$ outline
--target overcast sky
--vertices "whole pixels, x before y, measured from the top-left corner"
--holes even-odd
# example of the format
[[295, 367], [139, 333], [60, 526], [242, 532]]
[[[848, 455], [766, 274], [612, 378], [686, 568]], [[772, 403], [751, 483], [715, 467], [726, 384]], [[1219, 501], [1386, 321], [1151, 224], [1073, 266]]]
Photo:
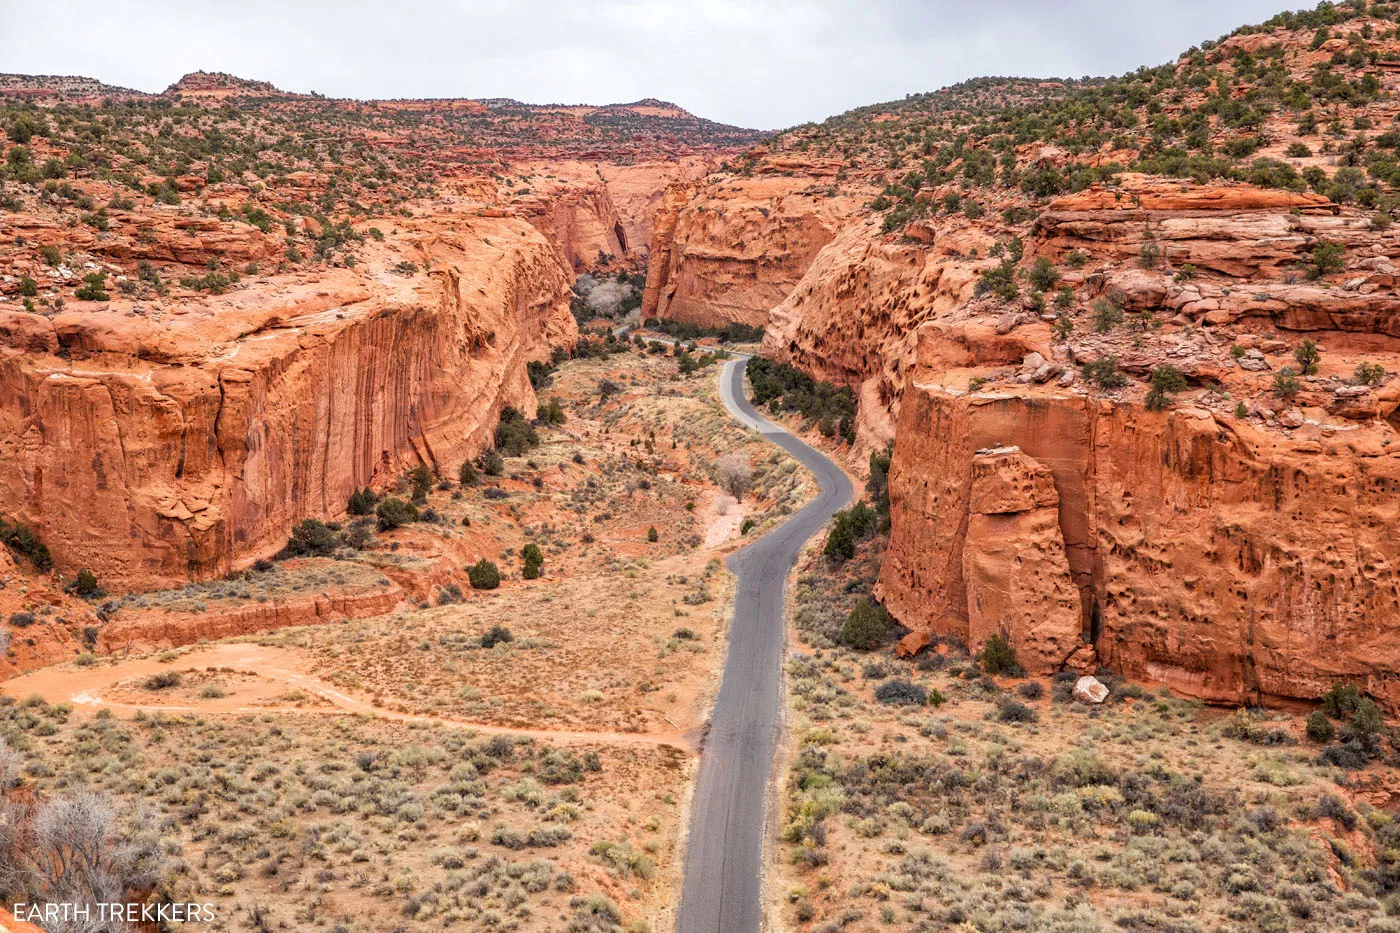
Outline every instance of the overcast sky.
[[671, 100], [701, 116], [750, 127], [776, 129], [983, 75], [1072, 76], [1113, 74], [1168, 60], [1193, 44], [1270, 17], [1289, 0], [911, 0], [423, 0], [393, 3], [327, 0], [0, 0], [0, 71], [81, 75], [147, 91], [160, 91], [188, 71], [203, 69], [270, 81], [288, 91], [318, 91], [336, 97], [512, 97], [529, 102], [625, 102], [648, 96]]

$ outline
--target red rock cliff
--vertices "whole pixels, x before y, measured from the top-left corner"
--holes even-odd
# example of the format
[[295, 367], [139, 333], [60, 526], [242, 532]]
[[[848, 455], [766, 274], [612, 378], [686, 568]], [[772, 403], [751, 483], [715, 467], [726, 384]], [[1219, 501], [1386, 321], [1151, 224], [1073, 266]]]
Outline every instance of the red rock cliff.
[[832, 185], [830, 166], [782, 160], [778, 163], [760, 162], [752, 175], [725, 174], [713, 177], [707, 184], [672, 188], [658, 211], [653, 228], [644, 315], [712, 326], [740, 323], [766, 326], [771, 309], [782, 302], [797, 284], [822, 249], [844, 228], [863, 200], [865, 192], [847, 193]]
[[[1133, 677], [1149, 678], [1208, 700], [1248, 703], [1280, 697], [1317, 697], [1338, 679], [1353, 678], [1394, 706], [1400, 705], [1400, 659], [1389, 623], [1400, 618], [1400, 547], [1391, 531], [1400, 511], [1400, 451], [1382, 443], [1387, 432], [1313, 424], [1288, 437], [1193, 407], [1164, 412], [1068, 394], [977, 392], [921, 383], [906, 393], [892, 473], [893, 534], [880, 582], [880, 593], [897, 617], [915, 628], [957, 635], [979, 645], [995, 629], [1008, 633], [1030, 668], [1050, 671], [1069, 658], [1076, 645], [1063, 624], [1052, 625], [1067, 590], [1077, 591], [1077, 634], [1107, 663]], [[1016, 444], [1024, 472], [1053, 479], [1054, 495], [996, 507], [997, 535], [977, 531], [988, 510], [977, 501], [986, 448]], [[1010, 598], [1021, 611], [989, 616], [979, 594], [991, 590]], [[1053, 500], [1057, 524], [1041, 519]]]
[[[88, 567], [113, 586], [140, 588], [223, 574], [279, 549], [296, 520], [341, 514], [351, 490], [421, 462], [448, 470], [480, 449], [501, 405], [528, 407], [534, 398], [524, 365], [577, 338], [568, 306], [569, 277], [546, 239], [521, 219], [493, 217], [453, 217], [412, 227], [377, 250], [357, 272], [333, 269], [307, 278], [276, 276], [250, 290], [162, 309], [122, 300], [56, 315], [9, 314], [0, 326], [0, 493], [14, 515], [37, 529], [64, 568]], [[427, 272], [391, 271], [405, 257]]]

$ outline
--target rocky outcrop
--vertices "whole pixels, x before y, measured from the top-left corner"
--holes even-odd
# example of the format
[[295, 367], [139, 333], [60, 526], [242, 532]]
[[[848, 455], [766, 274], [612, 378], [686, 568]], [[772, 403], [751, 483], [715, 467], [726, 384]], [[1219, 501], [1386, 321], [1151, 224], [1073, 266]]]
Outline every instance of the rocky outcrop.
[[761, 165], [754, 175], [725, 175], [694, 189], [679, 207], [673, 203], [682, 189], [670, 189], [654, 223], [647, 290], [652, 296], [643, 314], [713, 327], [737, 322], [755, 326], [767, 325], [770, 310], [783, 301], [803, 276], [819, 252], [844, 228], [860, 205], [860, 199], [817, 180], [813, 174], [764, 172]]
[[790, 295], [772, 310], [762, 353], [804, 369], [816, 377], [854, 388], [859, 398], [858, 436], [861, 447], [882, 446], [893, 438], [901, 398], [917, 356], [920, 326], [954, 312], [971, 299], [978, 272], [989, 263], [968, 258], [978, 252], [984, 255], [995, 241], [977, 225], [969, 224], [928, 231], [924, 243], [895, 242], [882, 235], [878, 225], [871, 220], [849, 226], [821, 251]]
[[392, 611], [403, 602], [404, 593], [396, 587], [362, 593], [330, 593], [236, 606], [223, 610], [216, 608], [197, 613], [157, 611], [137, 614], [135, 618], [122, 617], [101, 628], [97, 646], [102, 653], [109, 655], [176, 647], [295, 626], [325, 624], [336, 621], [379, 616]]
[[1029, 673], [1046, 674], [1056, 671], [1080, 644], [1080, 607], [1077, 589], [1073, 583], [1059, 526], [1059, 497], [1049, 469], [1014, 447], [978, 451], [973, 459], [965, 514], [958, 519], [967, 526], [962, 543], [961, 581], [965, 590], [968, 644], [977, 651], [993, 634], [1000, 634], [1020, 649], [1020, 661]]
[[[1386, 429], [1339, 430], [1314, 424], [1304, 432], [1284, 436], [1240, 420], [1188, 407], [1161, 413], [1078, 394], [1024, 390], [980, 393], [920, 382], [906, 393], [890, 480], [894, 528], [878, 590], [887, 605], [907, 627], [975, 639], [988, 628], [977, 594], [1006, 592], [1011, 573], [1026, 574], [1016, 601], [1030, 619], [1047, 619], [1063, 589], [1054, 533], [1033, 518], [1049, 509], [1050, 496], [1037, 479], [1007, 529], [1014, 543], [996, 542], [1001, 561], [982, 558], [989, 535], [974, 530], [987, 467], [978, 449], [1015, 444], [1049, 474], [1055, 487], [1058, 531], [1078, 603], [1079, 635], [1113, 668], [1211, 701], [1237, 703], [1318, 696], [1335, 682], [1351, 678], [1394, 709], [1400, 707], [1400, 659], [1391, 622], [1400, 618], [1400, 545], [1391, 532], [1400, 508], [1400, 454], [1383, 442]], [[1064, 651], [1063, 626], [1052, 628], [1053, 638], [1014, 620], [1001, 623], [1020, 652], [1042, 662]], [[1028, 566], [1007, 567], [1011, 555], [1034, 555]], [[1017, 471], [1040, 478], [1041, 470], [1022, 464]]]
[[[480, 216], [452, 217], [410, 226], [370, 257], [370, 272], [335, 269], [305, 279], [281, 275], [227, 295], [159, 307], [117, 300], [1, 328], [13, 342], [0, 349], [0, 493], [6, 513], [33, 526], [54, 552], [61, 569], [90, 568], [109, 586], [147, 587], [224, 574], [278, 550], [296, 520], [341, 514], [350, 491], [422, 462], [447, 471], [483, 446], [501, 405], [529, 407], [533, 399], [525, 364], [577, 338], [568, 306], [569, 277], [546, 239], [522, 219]], [[405, 258], [427, 272], [391, 272]]]
[[592, 185], [560, 184], [542, 190], [536, 186], [529, 195], [515, 198], [511, 203], [512, 208], [540, 231], [558, 250], [561, 262], [569, 269], [579, 272], [591, 267], [607, 256], [615, 256], [628, 252], [628, 244], [623, 224], [605, 184], [600, 181]]

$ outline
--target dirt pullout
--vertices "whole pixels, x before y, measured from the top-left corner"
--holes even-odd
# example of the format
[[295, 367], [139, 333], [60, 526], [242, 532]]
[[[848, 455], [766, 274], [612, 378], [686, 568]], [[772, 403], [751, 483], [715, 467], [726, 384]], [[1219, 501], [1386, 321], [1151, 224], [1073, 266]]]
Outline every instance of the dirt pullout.
[[[181, 652], [176, 656], [148, 656], [108, 662], [90, 667], [59, 665], [25, 674], [0, 685], [3, 694], [19, 698], [39, 696], [49, 703], [70, 703], [80, 708], [152, 712], [192, 712], [211, 715], [274, 712], [301, 712], [368, 715], [398, 721], [466, 727], [483, 733], [519, 735], [560, 742], [666, 745], [695, 751], [697, 737], [692, 731], [651, 734], [519, 729], [438, 717], [411, 715], [385, 709], [330, 686], [306, 670], [308, 660], [296, 650], [246, 643], [222, 643]], [[256, 676], [252, 686], [222, 696], [175, 703], [159, 702], [163, 688], [142, 689], [142, 682], [161, 675], [197, 673], [211, 670]], [[260, 701], [286, 700], [287, 688], [324, 700], [328, 705], [308, 706], [269, 706]], [[151, 698], [149, 702], [116, 699], [111, 694], [129, 697], [140, 692]]]

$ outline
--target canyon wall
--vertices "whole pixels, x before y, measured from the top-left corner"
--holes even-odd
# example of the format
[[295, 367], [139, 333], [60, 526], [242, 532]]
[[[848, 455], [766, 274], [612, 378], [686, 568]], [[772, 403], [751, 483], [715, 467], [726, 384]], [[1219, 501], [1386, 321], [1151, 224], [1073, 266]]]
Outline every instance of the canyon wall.
[[[1288, 697], [1315, 698], [1340, 679], [1353, 679], [1394, 708], [1400, 705], [1400, 650], [1395, 645], [1393, 622], [1400, 617], [1400, 543], [1392, 532], [1400, 513], [1400, 450], [1392, 450], [1378, 431], [1320, 426], [1283, 438], [1248, 423], [1191, 407], [1165, 412], [1069, 394], [981, 393], [922, 383], [906, 394], [891, 476], [893, 535], [880, 580], [880, 594], [895, 615], [912, 626], [981, 643], [995, 627], [1007, 632], [1029, 668], [1044, 673], [1088, 655], [1058, 627], [1041, 630], [1067, 588], [1078, 593], [1079, 639], [1115, 670], [1215, 702], [1252, 703]], [[1014, 445], [1031, 470], [1053, 477], [1059, 522], [997, 538], [971, 532], [987, 508], [977, 506], [978, 476], [999, 446]], [[1018, 579], [1021, 605], [1043, 609], [987, 624], [975, 594], [1008, 579]], [[1028, 501], [997, 506], [1000, 520], [1025, 524], [1037, 510]], [[989, 554], [1011, 550], [1014, 568], [998, 577], [985, 569]], [[1061, 548], [1068, 557], [1061, 565], [1035, 556]]]
[[885, 236], [874, 219], [850, 225], [820, 252], [787, 298], [771, 311], [762, 347], [763, 354], [803, 369], [816, 378], [853, 388], [860, 402], [857, 425], [859, 448], [881, 447], [893, 439], [902, 395], [916, 359], [920, 324], [954, 312], [971, 298], [977, 275], [988, 263], [965, 258], [979, 251], [984, 255], [996, 241], [974, 225], [945, 228], [935, 237], [929, 227], [924, 241], [900, 242]]
[[[400, 235], [376, 247], [359, 271], [332, 269], [308, 276], [275, 276], [247, 289], [164, 308], [123, 300], [43, 316], [8, 312], [0, 322], [0, 490], [10, 514], [35, 528], [67, 572], [86, 566], [110, 586], [147, 587], [224, 574], [280, 549], [291, 526], [304, 517], [342, 515], [349, 492], [421, 462], [448, 471], [486, 443], [498, 409], [507, 404], [530, 410], [534, 399], [525, 364], [577, 339], [568, 304], [570, 278], [549, 240], [521, 219], [493, 216], [446, 216], [430, 222], [404, 223]], [[408, 260], [415, 271], [392, 271]]]
[[[1400, 385], [1394, 378], [1400, 304], [1395, 300], [1400, 234], [1314, 194], [1227, 185], [1197, 186], [1125, 174], [1112, 191], [1100, 186], [1054, 200], [1022, 231], [954, 216], [912, 222], [895, 238], [871, 220], [850, 223], [819, 251], [802, 278], [770, 314], [763, 352], [859, 393], [858, 448], [896, 441], [891, 477], [892, 534], [876, 594], [906, 627], [981, 644], [993, 633], [1007, 634], [1027, 669], [1040, 674], [1100, 665], [1215, 702], [1242, 703], [1316, 697], [1338, 680], [1353, 679], [1392, 708], [1400, 710], [1400, 653], [1390, 647], [1400, 610], [1400, 548], [1389, 531], [1400, 510], [1400, 444], [1395, 444]], [[1012, 299], [978, 287], [979, 279], [1005, 263], [1011, 234], [1022, 237]], [[1276, 389], [1306, 337], [1322, 355], [1284, 396]], [[1146, 383], [1165, 365], [1181, 376], [1180, 400], [1151, 404]], [[1322, 242], [1337, 245], [1345, 261], [1332, 278], [1301, 274]], [[1058, 280], [1037, 305], [1027, 270], [1039, 256], [1051, 262]], [[1124, 381], [1108, 389], [1086, 382], [1083, 365], [1109, 360]], [[1357, 381], [1362, 365], [1379, 366], [1373, 384]]]
[[868, 193], [858, 186], [837, 187], [833, 182], [839, 167], [834, 164], [754, 157], [757, 161], [748, 174], [729, 173], [712, 177], [709, 182], [672, 186], [658, 209], [653, 227], [644, 315], [715, 327], [736, 323], [765, 326], [772, 308], [781, 303], [798, 283], [821, 250], [848, 224]]
[[669, 161], [650, 160], [627, 164], [572, 161], [518, 162], [514, 169], [528, 178], [529, 193], [522, 193], [521, 186], [500, 188], [496, 194], [555, 244], [565, 265], [577, 272], [595, 267], [603, 255], [625, 260], [646, 257], [653, 235], [653, 221], [669, 185], [696, 180], [715, 164], [711, 156], [681, 156]]

